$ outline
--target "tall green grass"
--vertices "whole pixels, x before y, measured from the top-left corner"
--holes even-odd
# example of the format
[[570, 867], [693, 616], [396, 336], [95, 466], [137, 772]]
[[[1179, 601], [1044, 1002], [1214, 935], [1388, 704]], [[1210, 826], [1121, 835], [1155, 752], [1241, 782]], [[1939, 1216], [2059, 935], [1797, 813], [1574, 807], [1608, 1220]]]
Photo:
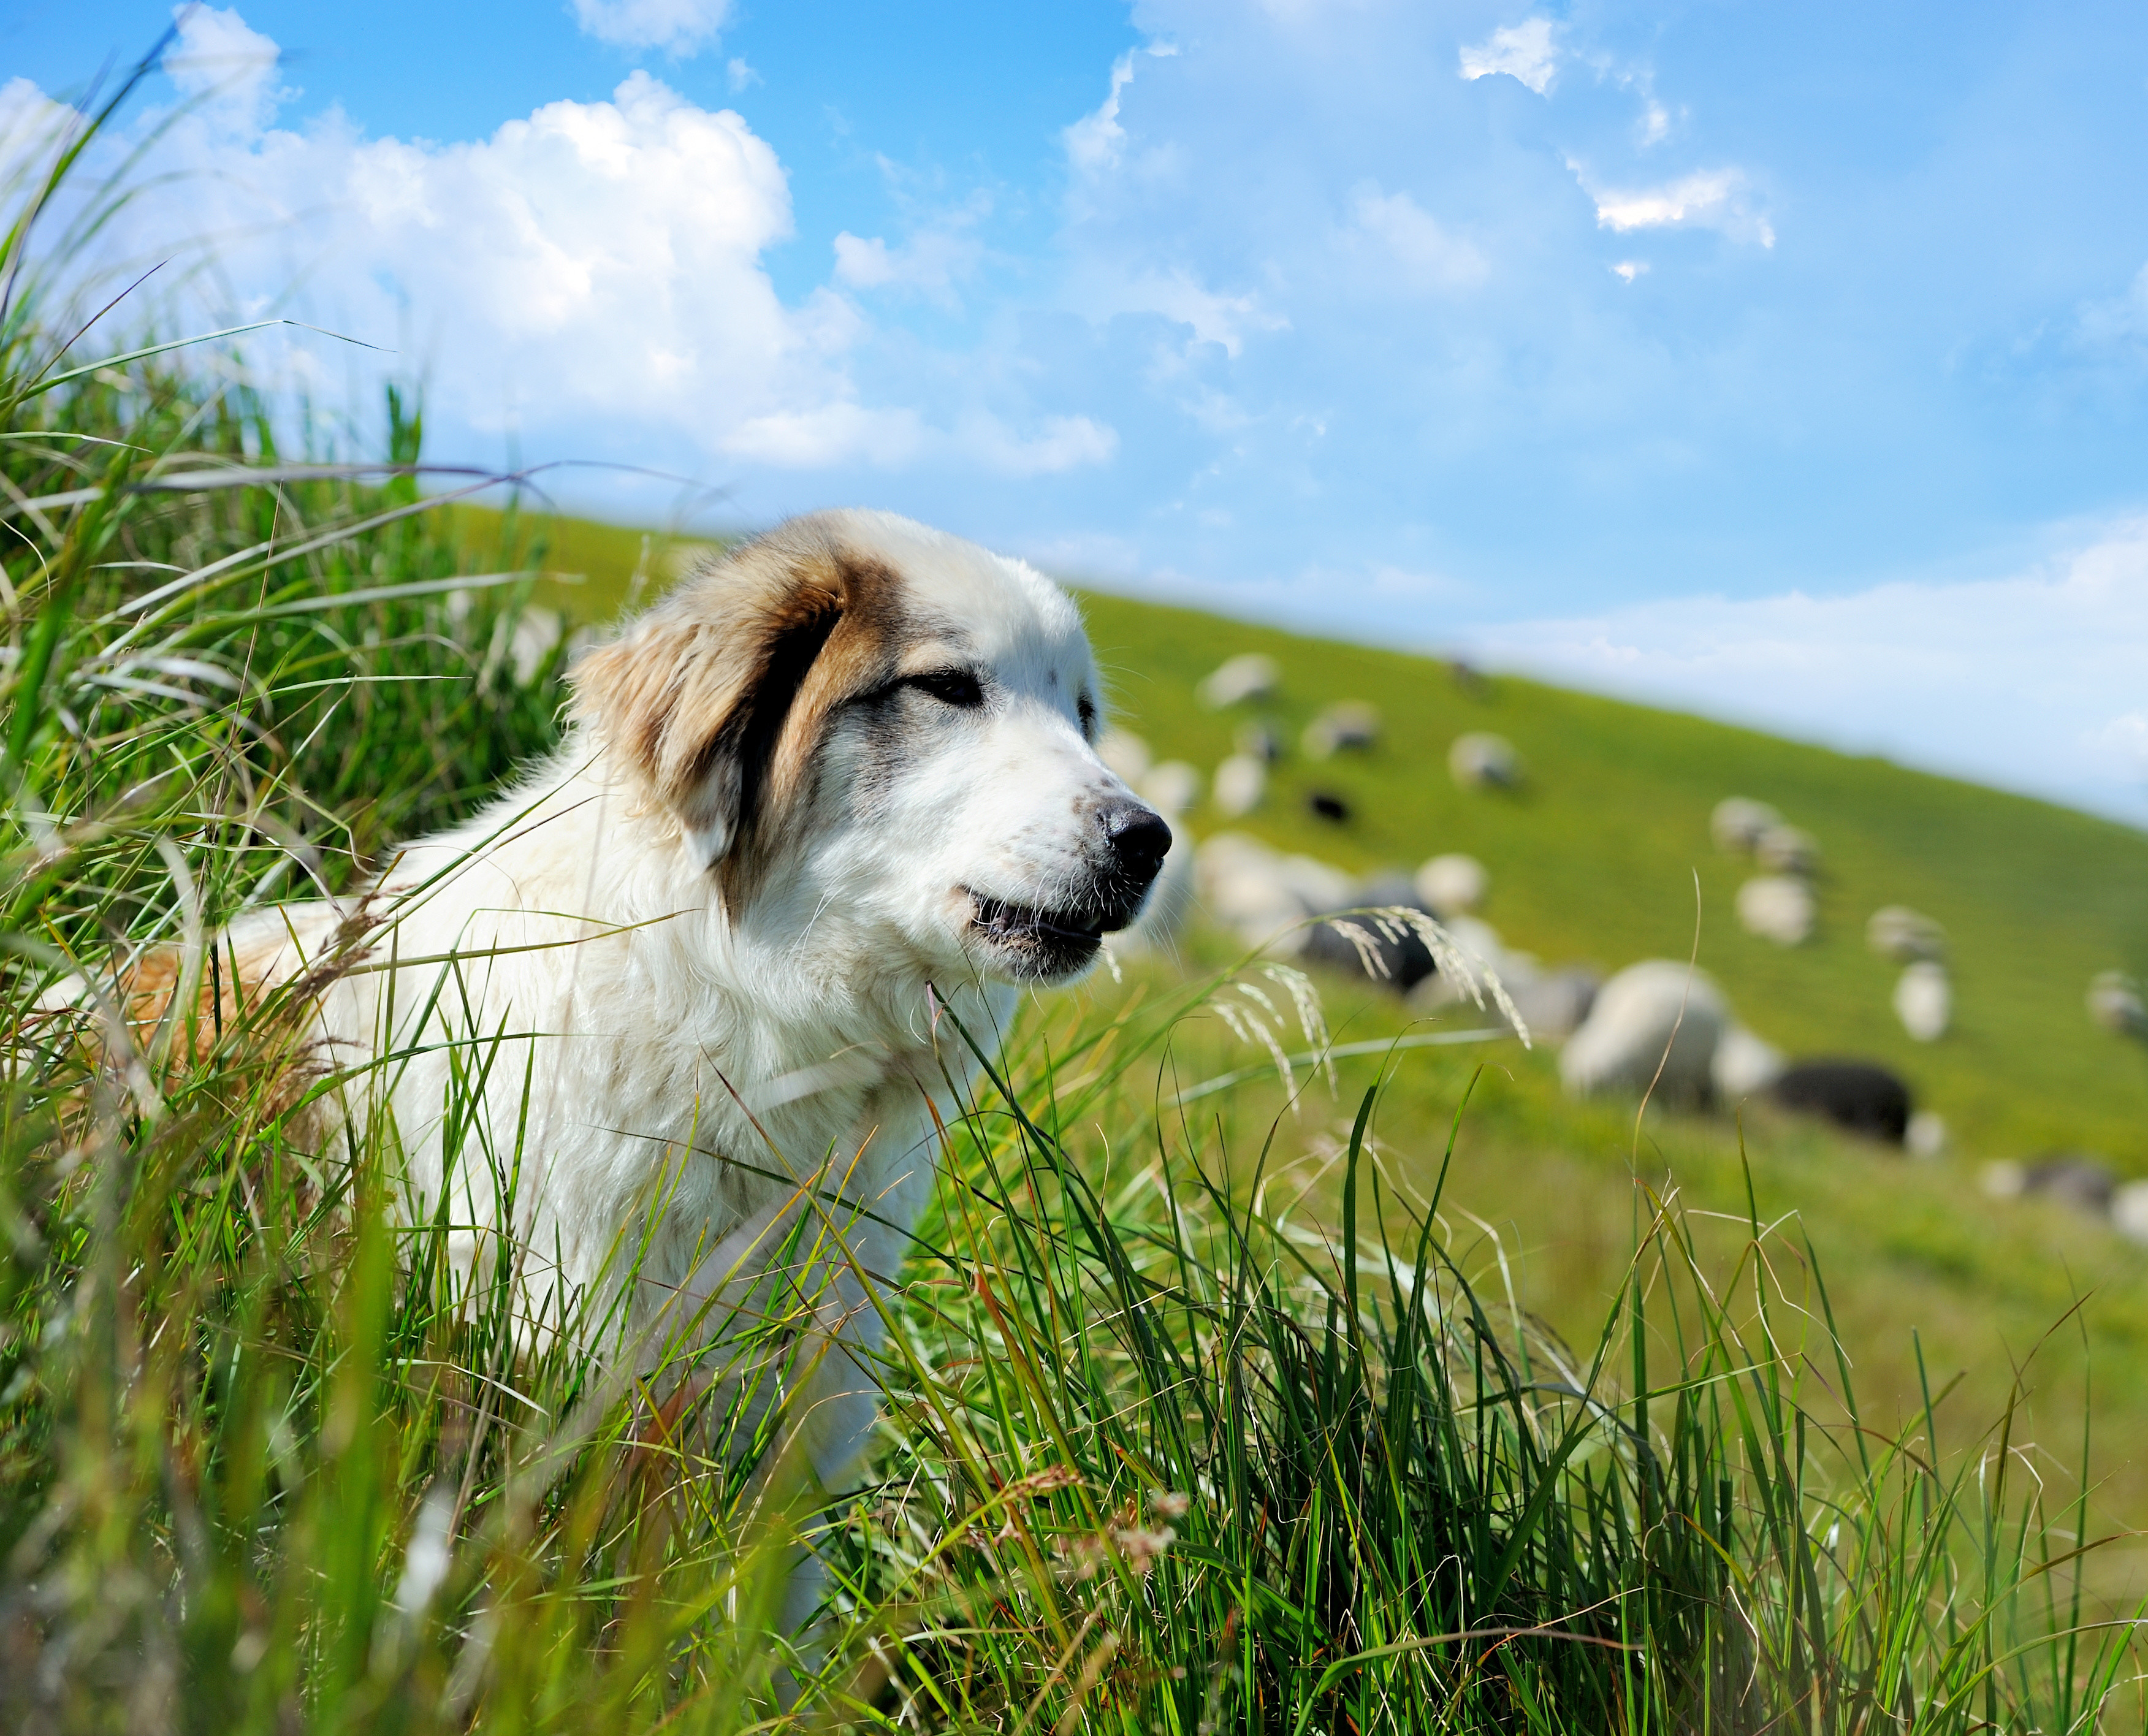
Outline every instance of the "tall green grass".
[[[456, 1275], [442, 1222], [409, 1222], [385, 1131], [309, 1150], [294, 1126], [288, 1028], [274, 1009], [137, 1031], [103, 1012], [95, 990], [151, 946], [195, 946], [240, 910], [359, 876], [398, 839], [462, 814], [553, 735], [562, 653], [517, 661], [524, 580], [465, 573], [416, 482], [420, 424], [392, 399], [385, 471], [283, 450], [284, 408], [169, 351], [86, 365], [24, 286], [26, 218], [50, 190], [37, 169], [14, 186], [0, 357], [4, 779], [4, 1094], [0, 1094], [0, 1724], [20, 1731], [708, 1730], [856, 1726], [1035, 1731], [2089, 1730], [2140, 1724], [2130, 1622], [2082, 1602], [2083, 1508], [2046, 1499], [2048, 1467], [2002, 1417], [1975, 1439], [1864, 1428], [1814, 1252], [1754, 1201], [1740, 1223], [1689, 1217], [1674, 1194], [1639, 1194], [1631, 1269], [1593, 1341], [1568, 1347], [1462, 1257], [1438, 1152], [1394, 1154], [1379, 1139], [1381, 1090], [1405, 1053], [1340, 1076], [1284, 1064], [1300, 1115], [1338, 1124], [1328, 1173], [1290, 1162], [1300, 1123], [1249, 1121], [1225, 1024], [1326, 1046], [1302, 985], [1253, 968], [1187, 983], [1159, 971], [1028, 1005], [1011, 1033], [950, 1032], [986, 1067], [946, 1140], [943, 1181], [890, 1313], [884, 1415], [865, 1487], [826, 1499], [793, 1463], [782, 1410], [726, 1396], [696, 1425], [676, 1384], [575, 1350], [518, 1346], [501, 1284]], [[802, 1537], [829, 1565], [828, 1594], [810, 1632], [779, 1632], [780, 1586]], [[489, 1051], [475, 1037], [449, 1118], [511, 1188], [514, 1151], [469, 1115]], [[834, 1233], [834, 1212], [800, 1217], [800, 1237]], [[761, 1323], [771, 1357], [798, 1315]]]

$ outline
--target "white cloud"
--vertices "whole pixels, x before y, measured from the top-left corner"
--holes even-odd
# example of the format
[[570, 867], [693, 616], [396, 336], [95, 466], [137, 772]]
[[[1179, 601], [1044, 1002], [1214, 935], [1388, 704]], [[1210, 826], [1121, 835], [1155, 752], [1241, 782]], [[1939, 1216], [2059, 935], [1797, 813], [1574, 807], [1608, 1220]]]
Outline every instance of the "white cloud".
[[729, 90], [734, 95], [741, 93], [750, 86], [764, 83], [761, 75], [743, 57], [734, 57], [726, 63], [726, 79]]
[[1385, 195], [1375, 183], [1366, 183], [1356, 188], [1351, 203], [1355, 229], [1379, 245], [1402, 286], [1413, 289], [1445, 289], [1465, 287], [1481, 281], [1488, 272], [1485, 260], [1474, 245], [1451, 235], [1406, 192]]
[[1570, 161], [1568, 165], [1596, 204], [1598, 227], [1620, 233], [1654, 228], [1704, 228], [1715, 229], [1734, 239], [1757, 241], [1762, 247], [1773, 248], [1776, 237], [1769, 221], [1754, 210], [1749, 178], [1736, 168], [1698, 172], [1652, 188], [1619, 190], [1596, 184], [1581, 164]]
[[236, 9], [176, 6], [177, 39], [163, 59], [163, 69], [183, 96], [191, 100], [196, 113], [224, 131], [244, 133], [267, 125], [279, 105], [293, 93], [274, 83], [281, 53], [274, 40], [248, 28]]
[[1556, 76], [1556, 24], [1547, 18], [1531, 18], [1520, 24], [1497, 28], [1485, 42], [1472, 46], [1464, 45], [1459, 51], [1459, 75], [1468, 82], [1498, 74], [1511, 75], [1538, 95], [1547, 94]]
[[1094, 173], [1112, 167], [1119, 161], [1127, 136], [1119, 119], [1122, 93], [1133, 79], [1137, 54], [1163, 59], [1178, 53], [1175, 46], [1162, 43], [1122, 53], [1112, 65], [1108, 93], [1099, 108], [1061, 129], [1061, 138], [1070, 164], [1078, 172]]
[[2148, 519], [2122, 524], [2050, 565], [2005, 579], [1955, 583], [1892, 583], [1836, 597], [1795, 592], [1748, 600], [1706, 595], [1641, 603], [1587, 617], [1511, 623], [1475, 631], [1475, 649], [1489, 660], [1589, 687], [1692, 708], [1857, 750], [1881, 750], [1908, 761], [2100, 809], [2138, 821], [2148, 819], [2148, 713], [2140, 709], [2148, 655]]
[[1640, 276], [1646, 273], [1650, 268], [1649, 262], [1629, 259], [1614, 263], [1608, 268], [1611, 273], [1630, 285]]
[[[941, 386], [932, 404], [874, 403], [853, 376], [858, 351], [875, 331], [858, 306], [831, 286], [787, 304], [770, 280], [763, 256], [793, 232], [788, 178], [775, 152], [735, 111], [704, 109], [641, 70], [624, 79], [608, 102], [553, 102], [479, 139], [448, 143], [364, 138], [335, 110], [301, 132], [274, 126], [276, 47], [230, 12], [194, 13], [173, 58], [175, 79], [212, 100], [139, 123], [165, 129], [160, 167], [173, 172], [172, 191], [126, 204], [104, 237], [108, 271], [217, 238], [213, 271], [183, 278], [153, 316], [196, 329], [286, 310], [393, 353], [385, 367], [426, 377], [430, 419], [467, 439], [512, 434], [522, 449], [699, 468], [750, 461], [790, 470], [938, 463], [961, 471], [1031, 476], [1110, 460], [1117, 435], [1102, 422], [1027, 410], [1005, 418], [984, 414], [978, 382]], [[838, 278], [946, 290], [977, 250], [958, 211], [898, 248], [846, 235], [837, 245]], [[331, 390], [351, 359], [309, 338], [284, 348], [256, 339], [248, 363]], [[19, 79], [0, 88], [0, 138], [49, 133], [72, 114]]]
[[881, 238], [861, 238], [844, 230], [833, 240], [834, 275], [838, 281], [858, 289], [891, 288], [914, 289], [944, 308], [957, 305], [953, 286], [973, 270], [983, 250], [971, 228], [977, 210], [941, 213], [938, 219], [894, 247]]
[[574, 0], [575, 15], [581, 30], [600, 40], [629, 48], [659, 48], [679, 56], [690, 56], [716, 38], [730, 12], [729, 0]]
[[1208, 289], [1187, 268], [1178, 267], [1165, 271], [1147, 270], [1127, 278], [1106, 280], [1082, 299], [1086, 312], [1097, 319], [1125, 313], [1153, 313], [1191, 329], [1195, 344], [1216, 344], [1232, 359], [1239, 356], [1248, 333], [1287, 330], [1290, 320], [1267, 308], [1258, 295], [1250, 291], [1234, 295]]

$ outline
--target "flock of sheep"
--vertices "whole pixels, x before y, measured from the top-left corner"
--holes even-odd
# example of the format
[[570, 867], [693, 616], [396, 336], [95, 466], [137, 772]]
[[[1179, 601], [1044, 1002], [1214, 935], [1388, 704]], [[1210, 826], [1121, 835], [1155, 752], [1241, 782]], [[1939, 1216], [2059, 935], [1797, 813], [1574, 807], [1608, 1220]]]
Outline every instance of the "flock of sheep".
[[[1195, 846], [1182, 821], [1201, 795], [1202, 775], [1183, 760], [1156, 761], [1138, 738], [1113, 731], [1102, 748], [1112, 767], [1172, 820], [1178, 835], [1149, 912], [1120, 950], [1166, 947], [1196, 906], [1250, 947], [1373, 977], [1425, 1012], [1475, 999], [1488, 1018], [1559, 1045], [1559, 1073], [1574, 1094], [1623, 1093], [1697, 1106], [1764, 1100], [1925, 1156], [1939, 1152], [1947, 1136], [1939, 1116], [1915, 1108], [1908, 1084], [1877, 1061], [1831, 1058], [1793, 1061], [1740, 1022], [1717, 981], [1683, 961], [1644, 960], [1603, 980], [1583, 966], [1552, 967], [1508, 944], [1479, 914], [1491, 881], [1483, 864], [1459, 852], [1433, 855], [1410, 875], [1353, 876], [1313, 856], [1277, 850], [1239, 830], [1218, 831]], [[1806, 945], [1818, 928], [1822, 852], [1817, 840], [1764, 803], [1740, 795], [1720, 801], [1709, 819], [1716, 846], [1754, 862], [1734, 901], [1741, 926], [1785, 948]], [[1900, 966], [1892, 1007], [1910, 1037], [1930, 1043], [1945, 1036], [1954, 1011], [1947, 933], [1936, 921], [1901, 904], [1874, 910], [1864, 927], [1869, 949]], [[1993, 1193], [2055, 1197], [2098, 1212], [2133, 1238], [2148, 1242], [2148, 1182], [2121, 1187], [2096, 1160], [2068, 1154], [2028, 1166], [1993, 1166], [1985, 1183]], [[1267, 798], [1270, 768], [1287, 750], [1271, 724], [1249, 720], [1209, 781], [1210, 809], [1229, 820], [1251, 812]], [[1513, 788], [1527, 776], [1522, 757], [1504, 737], [1475, 730], [1456, 738], [1448, 755], [1451, 775], [1465, 789]], [[1281, 673], [1272, 658], [1255, 653], [1227, 660], [1200, 685], [1199, 698], [1218, 711], [1257, 705], [1276, 695]], [[1314, 762], [1377, 745], [1381, 720], [1370, 705], [1331, 705], [1304, 730], [1298, 746]], [[2090, 988], [2090, 1016], [2110, 1030], [2148, 1043], [2148, 1005], [2131, 979], [2107, 972]], [[1344, 798], [1314, 789], [1307, 806], [1327, 818], [1348, 817]], [[1490, 1003], [1477, 992], [1477, 975], [1498, 986]]]

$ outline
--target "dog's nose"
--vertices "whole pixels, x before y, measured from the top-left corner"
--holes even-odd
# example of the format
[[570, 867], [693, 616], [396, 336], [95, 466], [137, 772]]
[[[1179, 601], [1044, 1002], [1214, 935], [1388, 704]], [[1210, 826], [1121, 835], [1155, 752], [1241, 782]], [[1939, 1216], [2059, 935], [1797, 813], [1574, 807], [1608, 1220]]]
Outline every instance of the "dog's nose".
[[1172, 845], [1173, 836], [1168, 825], [1158, 815], [1137, 801], [1113, 802], [1102, 813], [1103, 829], [1118, 873], [1143, 890], [1155, 879]]

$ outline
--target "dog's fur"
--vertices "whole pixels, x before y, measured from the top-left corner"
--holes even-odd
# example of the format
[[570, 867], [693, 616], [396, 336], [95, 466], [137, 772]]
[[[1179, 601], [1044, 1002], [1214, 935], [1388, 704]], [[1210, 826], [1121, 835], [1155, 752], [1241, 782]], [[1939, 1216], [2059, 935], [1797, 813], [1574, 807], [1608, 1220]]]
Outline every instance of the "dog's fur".
[[[1067, 980], [1138, 912], [1156, 863], [1122, 846], [1127, 828], [1161, 827], [1095, 755], [1099, 686], [1078, 615], [1066, 596], [1026, 565], [890, 514], [839, 511], [795, 520], [695, 573], [575, 670], [575, 724], [558, 753], [474, 820], [406, 848], [362, 898], [257, 912], [218, 944], [223, 1011], [299, 982], [308, 1049], [334, 1083], [316, 1093], [314, 1138], [329, 1144], [339, 1124], [392, 1116], [411, 1214], [446, 1212], [457, 1262], [473, 1272], [508, 1256], [529, 1340], [609, 1312], [611, 1354], [647, 1358], [731, 1332], [742, 1287], [765, 1300], [770, 1249], [812, 1214], [813, 1272], [785, 1274], [834, 1349], [799, 1394], [806, 1450], [831, 1485], [861, 1450], [873, 1407], [865, 1363], [882, 1335], [872, 1287], [896, 1272], [932, 1175], [936, 1116], [950, 1119], [974, 1066], [956, 1024], [983, 1041], [1002, 1026], [1018, 984]], [[445, 1126], [454, 1074], [482, 1080], [474, 1126]], [[138, 1016], [175, 992], [169, 962], [133, 987]], [[514, 1173], [514, 1222], [499, 1222], [499, 1177]]]

